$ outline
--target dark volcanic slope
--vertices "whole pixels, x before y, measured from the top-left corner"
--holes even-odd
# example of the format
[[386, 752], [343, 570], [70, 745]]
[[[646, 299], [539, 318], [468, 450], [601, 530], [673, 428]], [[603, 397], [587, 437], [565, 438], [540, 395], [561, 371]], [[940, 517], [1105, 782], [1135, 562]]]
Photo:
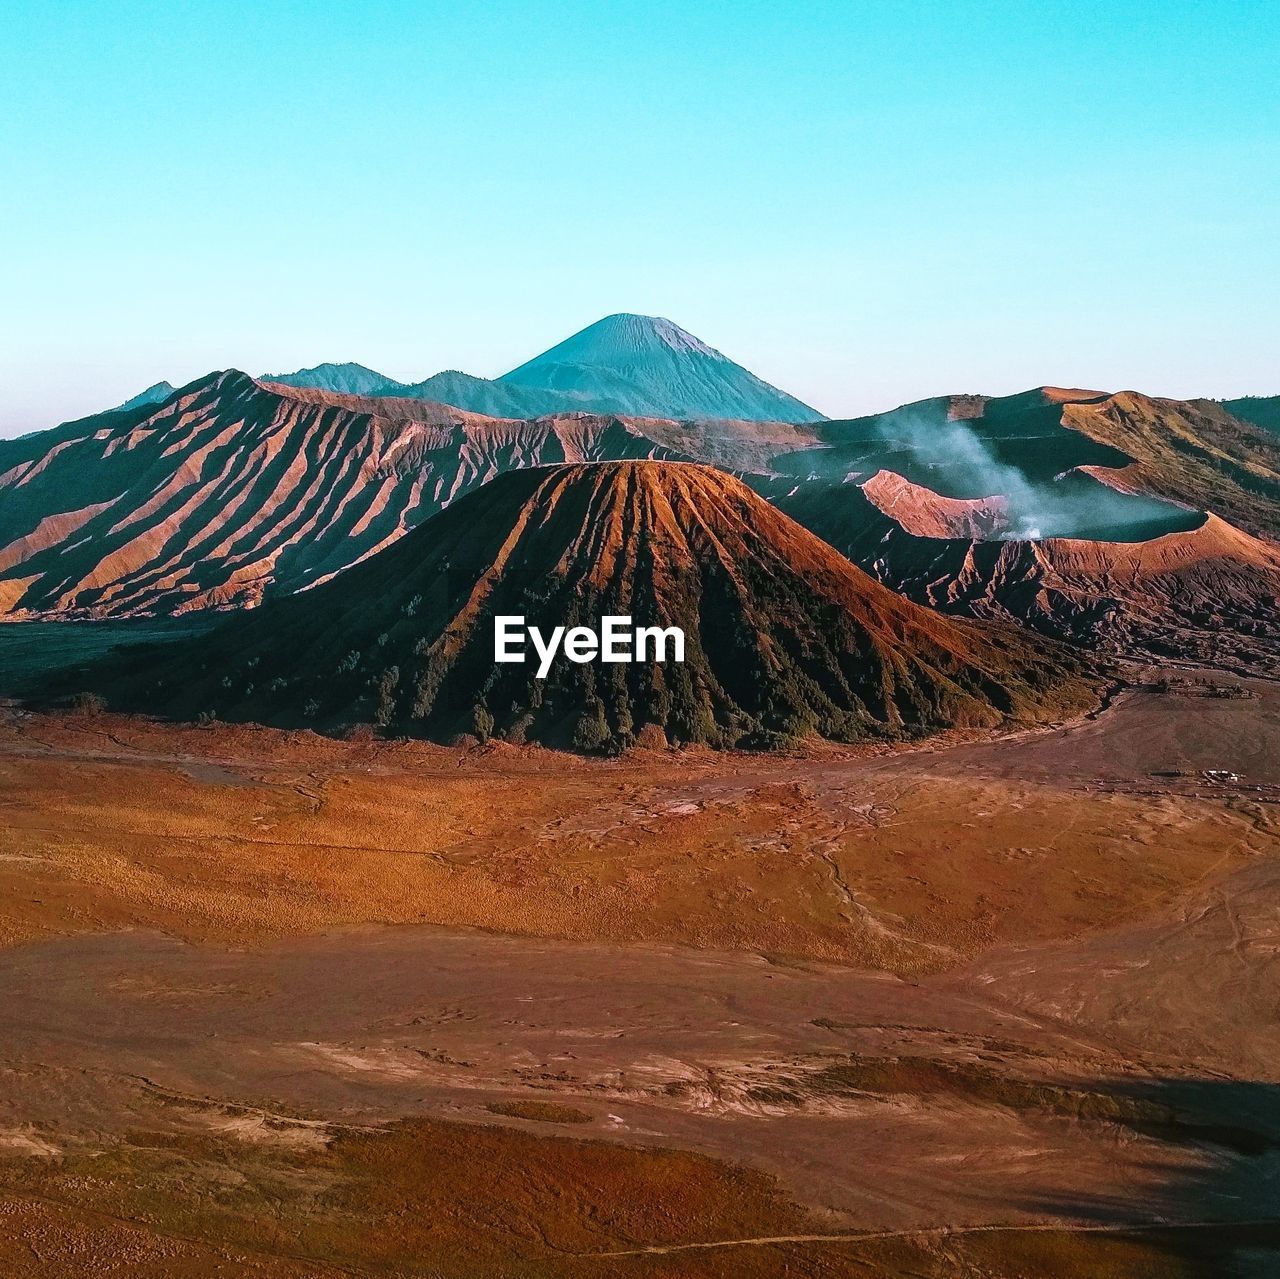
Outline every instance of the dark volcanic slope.
[[[951, 621], [897, 597], [731, 477], [704, 466], [643, 462], [539, 468], [504, 474], [371, 559], [324, 585], [231, 620], [210, 635], [169, 647], [141, 674], [135, 661], [101, 667], [89, 682], [115, 705], [191, 717], [210, 710], [222, 717], [330, 727], [369, 719], [394, 731], [447, 737], [463, 729], [586, 749], [617, 747], [648, 736], [721, 746], [776, 744], [809, 731], [846, 741], [1059, 715], [1090, 697], [1078, 663], [1061, 648], [1016, 632]], [[631, 615], [637, 625], [680, 626], [688, 637], [685, 663], [577, 664], [559, 656], [545, 682], [535, 679], [535, 666], [494, 663], [492, 618], [519, 613], [546, 632], [556, 625], [597, 625], [605, 614]]]
[[75, 422], [19, 441], [0, 441], [0, 616], [98, 618], [245, 605], [316, 582], [387, 544], [455, 499], [505, 469], [566, 461], [693, 456], [735, 467], [761, 466], [769, 455], [804, 439], [797, 428], [772, 424], [633, 422], [610, 416], [576, 414], [532, 421], [496, 420], [420, 401], [364, 399], [264, 384], [234, 371], [211, 375], [177, 391], [159, 406], [145, 404]]
[[1237, 419], [1255, 424], [1275, 433], [1280, 433], [1280, 395], [1267, 397], [1261, 396], [1249, 396], [1219, 402], [1226, 411]]

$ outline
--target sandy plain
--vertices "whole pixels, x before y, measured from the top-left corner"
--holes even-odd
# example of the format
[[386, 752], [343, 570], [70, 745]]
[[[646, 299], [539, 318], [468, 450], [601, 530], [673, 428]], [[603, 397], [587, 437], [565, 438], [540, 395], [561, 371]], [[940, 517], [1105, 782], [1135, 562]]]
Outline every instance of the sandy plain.
[[954, 738], [896, 752], [825, 751], [791, 758], [654, 753], [595, 763], [537, 750], [464, 749], [87, 715], [0, 710], [0, 1270], [13, 1275], [1268, 1275], [1280, 1257], [1277, 946], [1280, 942], [1280, 689], [1267, 681], [1136, 671], [1095, 717], [1030, 735]]

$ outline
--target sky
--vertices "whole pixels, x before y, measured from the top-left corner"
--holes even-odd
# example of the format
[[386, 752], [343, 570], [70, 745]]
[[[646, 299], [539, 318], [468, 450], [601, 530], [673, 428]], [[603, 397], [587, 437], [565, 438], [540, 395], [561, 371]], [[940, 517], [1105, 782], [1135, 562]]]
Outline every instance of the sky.
[[326, 360], [355, 360], [409, 381], [449, 367], [496, 376], [609, 312], [664, 315], [829, 416], [850, 416], [945, 392], [1003, 394], [1046, 383], [1189, 397], [1280, 393], [1280, 4], [1266, 3], [919, 3], [671, 0], [294, 3], [205, 0], [200, 4], [0, 0], [0, 435], [13, 435], [109, 407], [161, 378], [180, 384], [218, 367], [277, 373]]

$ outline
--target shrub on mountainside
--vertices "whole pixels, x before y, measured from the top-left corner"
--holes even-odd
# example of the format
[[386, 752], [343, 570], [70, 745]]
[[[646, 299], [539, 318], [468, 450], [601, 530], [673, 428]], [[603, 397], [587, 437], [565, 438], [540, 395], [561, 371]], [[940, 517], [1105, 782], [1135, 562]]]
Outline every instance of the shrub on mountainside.
[[492, 714], [483, 702], [478, 702], [475, 707], [473, 714], [473, 725], [476, 736], [483, 742], [487, 741], [494, 732], [495, 722]]
[[396, 708], [395, 691], [400, 679], [399, 667], [393, 666], [383, 671], [377, 681], [374, 720], [379, 727], [386, 727], [394, 717]]
[[585, 753], [598, 753], [607, 749], [612, 744], [612, 736], [606, 718], [603, 704], [598, 697], [593, 697], [576, 724], [572, 736], [573, 747]]

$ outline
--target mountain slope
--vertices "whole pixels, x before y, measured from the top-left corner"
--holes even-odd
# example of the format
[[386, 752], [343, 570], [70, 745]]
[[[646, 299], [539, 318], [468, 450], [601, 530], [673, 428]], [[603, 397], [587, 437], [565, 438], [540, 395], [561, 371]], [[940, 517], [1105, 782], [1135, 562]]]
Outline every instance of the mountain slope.
[[[1080, 665], [1067, 651], [1018, 633], [946, 620], [893, 595], [731, 477], [706, 466], [662, 462], [627, 462], [538, 468], [504, 474], [381, 553], [325, 585], [240, 616], [205, 637], [175, 644], [139, 674], [137, 662], [105, 664], [89, 681], [115, 704], [186, 716], [212, 711], [223, 717], [333, 727], [368, 719], [399, 732], [444, 737], [465, 729], [588, 749], [626, 746], [642, 735], [721, 746], [773, 744], [810, 731], [849, 741], [1060, 715], [1091, 697]], [[604, 615], [630, 615], [637, 626], [683, 627], [688, 645], [684, 663], [580, 664], [558, 657], [545, 681], [535, 678], [535, 664], [495, 663], [493, 617], [520, 614], [547, 633], [555, 626], [598, 625]]]
[[1008, 397], [956, 396], [923, 401], [860, 419], [812, 424], [818, 446], [775, 458], [774, 468], [801, 481], [866, 482], [878, 471], [892, 472], [943, 497], [970, 500], [1000, 495], [1005, 499], [1009, 535], [1136, 541], [1194, 527], [1197, 512], [1211, 511], [1258, 537], [1280, 538], [1280, 434], [1235, 417], [1215, 401], [1172, 401], [1129, 392], [1112, 394], [1045, 387]]
[[967, 538], [977, 540], [1001, 538], [1012, 528], [1008, 499], [1001, 494], [969, 499], [945, 497], [889, 471], [879, 470], [871, 478], [860, 485], [861, 492], [881, 511], [913, 536], [923, 538]]
[[1060, 536], [1136, 540], [1195, 525], [1195, 515], [1168, 500], [1173, 494], [1156, 497], [1105, 482], [1106, 477], [1133, 463], [1120, 438], [1101, 440], [1066, 423], [1066, 413], [1109, 401], [1097, 392], [1041, 388], [1009, 397], [958, 396], [934, 398], [861, 419], [817, 423], [811, 428], [820, 443], [817, 448], [793, 452], [774, 460], [775, 469], [806, 483], [866, 483], [883, 471], [945, 498], [969, 502], [1000, 500], [1002, 515], [995, 536]]
[[822, 415], [752, 374], [667, 319], [628, 314], [609, 315], [503, 376], [499, 381], [525, 388], [592, 396], [595, 407], [631, 415], [688, 418], [725, 418], [806, 422], [821, 419]]
[[585, 417], [529, 422], [498, 421], [415, 401], [364, 400], [299, 389], [272, 388], [234, 371], [201, 378], [157, 409], [147, 407], [83, 420], [27, 440], [0, 442], [0, 611], [16, 616], [108, 617], [257, 604], [268, 593], [297, 590], [371, 553], [466, 491], [506, 468], [555, 461], [669, 455], [665, 446], [615, 418]]
[[263, 376], [259, 381], [291, 387], [324, 390], [336, 393], [368, 397], [386, 396], [402, 394], [408, 389], [405, 385], [358, 363], [349, 362], [340, 364], [325, 363], [286, 374]]
[[1134, 461], [1104, 479], [1128, 490], [1177, 501], [1203, 511], [1211, 511], [1253, 534], [1280, 539], [1280, 434], [1236, 417], [1213, 401], [1172, 401], [1125, 391], [1095, 402], [1065, 405], [1062, 425], [1103, 445], [1115, 447]]
[[876, 578], [908, 598], [954, 616], [1019, 620], [1050, 636], [1106, 652], [1207, 662], [1244, 672], [1280, 662], [1280, 546], [1243, 532], [1215, 515], [1195, 514], [1192, 526], [1138, 542], [1066, 538], [1024, 539], [990, 535], [977, 526], [1003, 517], [999, 507], [944, 498], [883, 471], [863, 484], [797, 486], [774, 496], [781, 507]]
[[1267, 397], [1259, 396], [1250, 396], [1219, 402], [1224, 409], [1235, 418], [1254, 424], [1272, 432], [1280, 433], [1280, 395]]
[[[92, 417], [0, 445], [0, 617], [108, 617], [247, 605], [321, 581], [397, 538], [476, 485], [507, 469], [550, 463], [651, 457], [703, 461], [746, 474], [759, 489], [895, 587], [925, 598], [960, 568], [922, 568], [905, 535], [954, 546], [995, 538], [1032, 546], [1079, 539], [1133, 544], [1202, 527], [1205, 508], [1256, 535], [1276, 526], [1280, 439], [1214, 405], [1048, 388], [1011, 397], [949, 396], [848, 423], [688, 422], [576, 413], [526, 420], [492, 418], [416, 399], [360, 397], [263, 383], [231, 371], [200, 379], [165, 400]], [[1268, 627], [1256, 563], [1239, 578], [1222, 577], [1221, 627]], [[904, 559], [892, 572], [873, 567], [888, 555], [864, 544], [870, 527]], [[1174, 580], [1161, 574], [1171, 626], [1185, 638]], [[1155, 602], [1145, 586], [1139, 611], [1155, 619]], [[1098, 587], [1106, 600], [1119, 598], [1115, 581]], [[967, 585], [958, 598], [988, 608]]]
[[527, 421], [494, 419], [416, 400], [362, 398], [262, 383], [232, 370], [193, 382], [163, 403], [84, 419], [19, 441], [0, 441], [0, 616], [94, 618], [254, 605], [270, 594], [293, 591], [339, 571], [414, 527], [464, 492], [509, 468], [567, 461], [693, 456], [740, 468], [754, 467], [787, 443], [809, 439], [793, 427], [750, 423], [695, 424], [576, 414]]
[[119, 412], [162, 403], [170, 397], [177, 389], [167, 381], [159, 381], [108, 412]]
[[446, 403], [491, 416], [518, 418], [530, 418], [570, 411], [589, 411], [596, 403], [590, 395], [546, 391], [521, 387], [496, 380], [481, 378], [454, 370], [446, 370], [418, 383], [407, 385], [391, 394]]
[[772, 459], [779, 478], [753, 481], [762, 492], [881, 581], [915, 601], [960, 616], [1015, 618], [1053, 636], [1097, 649], [1159, 659], [1175, 657], [1246, 671], [1280, 661], [1280, 551], [1272, 540], [1280, 534], [1280, 438], [1211, 401], [1178, 402], [1141, 395], [1044, 387], [1015, 396], [942, 396], [862, 419], [814, 424], [818, 446]]
[[287, 374], [264, 376], [261, 381], [363, 396], [392, 396], [431, 400], [490, 416], [527, 418], [575, 411], [672, 419], [726, 419], [804, 423], [823, 419], [822, 415], [742, 368], [668, 320], [632, 315], [608, 316], [500, 378], [487, 379], [448, 369], [416, 383], [401, 383], [358, 364], [324, 364]]

